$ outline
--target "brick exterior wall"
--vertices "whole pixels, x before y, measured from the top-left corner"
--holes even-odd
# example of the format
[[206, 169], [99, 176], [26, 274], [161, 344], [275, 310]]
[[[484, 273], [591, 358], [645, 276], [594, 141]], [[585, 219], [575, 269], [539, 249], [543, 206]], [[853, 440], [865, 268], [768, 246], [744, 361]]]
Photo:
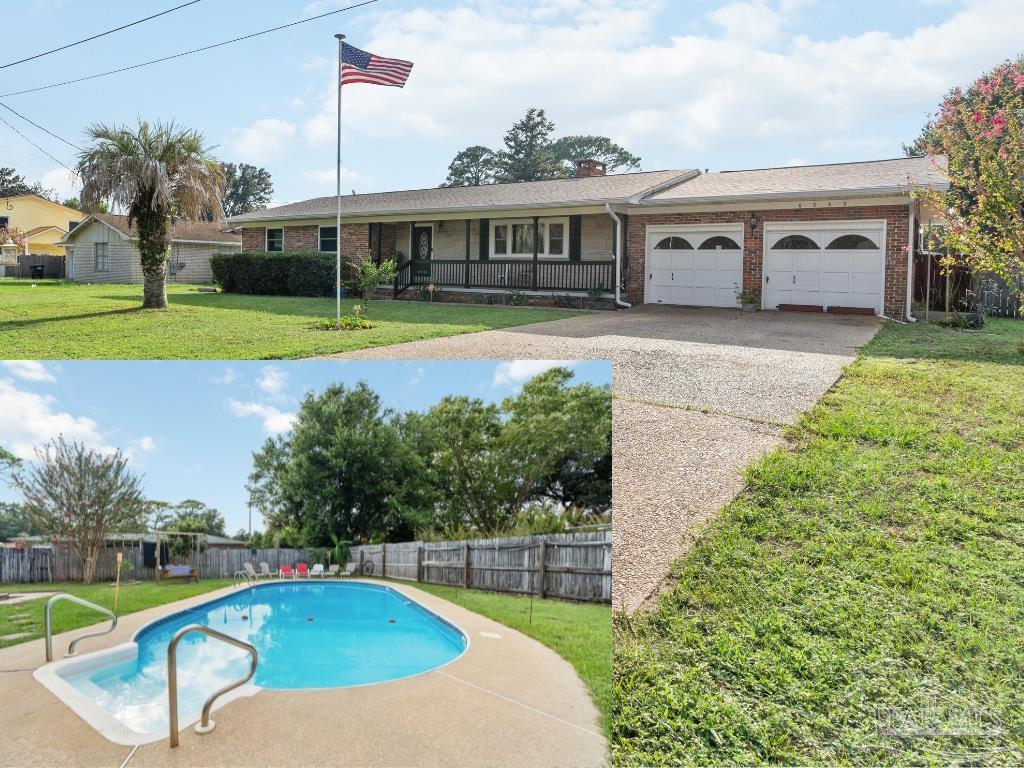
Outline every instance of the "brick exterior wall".
[[265, 249], [266, 237], [266, 227], [258, 227], [256, 228], [246, 228], [242, 229], [242, 252], [250, 253], [255, 252], [260, 252]]
[[[834, 207], [746, 211], [721, 211], [630, 215], [626, 249], [628, 261], [625, 278], [626, 300], [637, 305], [643, 303], [646, 277], [646, 225], [742, 223], [744, 231], [743, 288], [761, 294], [763, 273], [763, 225], [768, 222], [790, 222], [886, 220], [884, 308], [886, 316], [902, 319], [905, 314], [907, 279], [908, 206], [903, 204], [886, 206]], [[751, 213], [756, 213], [758, 224], [755, 230], [750, 227]]]
[[394, 224], [377, 223], [370, 226], [370, 241], [369, 246], [374, 258], [378, 263], [389, 258], [394, 254], [396, 247], [396, 230]]
[[[350, 257], [354, 262], [362, 261], [370, 249], [370, 224], [342, 224], [342, 255]], [[297, 251], [316, 252], [319, 247], [319, 225], [303, 225], [283, 227], [283, 252]], [[266, 246], [266, 227], [255, 227], [242, 229], [242, 252], [263, 252]]]

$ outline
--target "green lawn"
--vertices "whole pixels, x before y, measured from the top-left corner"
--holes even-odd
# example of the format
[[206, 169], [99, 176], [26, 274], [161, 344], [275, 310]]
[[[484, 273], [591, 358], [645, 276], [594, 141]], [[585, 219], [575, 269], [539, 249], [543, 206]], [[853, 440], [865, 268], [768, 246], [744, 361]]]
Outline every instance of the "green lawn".
[[580, 603], [551, 599], [533, 599], [526, 597], [418, 583], [412, 586], [447, 600], [525, 634], [546, 645], [572, 664], [588, 688], [595, 704], [601, 712], [606, 731], [610, 729], [612, 694], [612, 653], [611, 608], [605, 605]]
[[[117, 612], [119, 616], [183, 599], [231, 585], [232, 579], [212, 579], [191, 583], [175, 582], [159, 584], [149, 581], [120, 587]], [[0, 648], [43, 637], [44, 632], [43, 619], [44, 607], [48, 597], [12, 605], [0, 604]], [[6, 584], [0, 585], [0, 592], [65, 592], [113, 610], [114, 589], [109, 582], [99, 582], [91, 585], [76, 583]], [[53, 606], [54, 634], [102, 622], [104, 617], [92, 610], [66, 601]], [[7, 639], [2, 635], [30, 633], [29, 637]]]
[[792, 432], [792, 447], [775, 452], [749, 470], [746, 489], [674, 569], [671, 589], [648, 617], [616, 617], [613, 761], [618, 765], [743, 765], [767, 763], [802, 765], [1022, 765], [1024, 756], [1024, 322], [997, 319], [978, 332], [887, 324], [840, 381]]
[[[105, 284], [85, 285], [54, 281], [31, 281], [0, 278], [0, 359], [263, 359], [317, 356], [415, 340], [514, 326], [574, 316], [580, 312], [541, 308], [390, 301], [373, 301], [369, 313], [376, 327], [361, 331], [326, 331], [315, 328], [316, 321], [335, 317], [334, 299], [255, 296], [197, 292], [197, 286], [168, 284], [169, 307], [165, 310], [141, 310], [141, 286]], [[360, 300], [344, 300], [343, 314]]]

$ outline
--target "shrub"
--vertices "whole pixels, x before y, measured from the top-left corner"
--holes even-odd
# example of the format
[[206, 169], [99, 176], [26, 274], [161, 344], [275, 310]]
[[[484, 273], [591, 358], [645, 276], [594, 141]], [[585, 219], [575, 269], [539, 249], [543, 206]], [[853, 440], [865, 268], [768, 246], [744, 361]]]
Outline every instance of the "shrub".
[[[210, 260], [214, 281], [225, 292], [260, 295], [333, 296], [335, 289], [335, 255], [312, 252], [293, 252], [265, 253], [215, 254]], [[345, 288], [350, 284], [354, 270], [350, 261], [342, 260], [342, 283]]]

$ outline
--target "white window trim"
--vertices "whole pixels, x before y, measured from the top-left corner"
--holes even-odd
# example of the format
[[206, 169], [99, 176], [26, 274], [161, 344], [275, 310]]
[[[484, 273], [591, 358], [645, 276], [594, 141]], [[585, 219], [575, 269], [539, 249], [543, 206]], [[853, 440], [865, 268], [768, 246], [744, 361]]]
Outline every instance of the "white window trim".
[[[569, 260], [569, 217], [559, 217], [549, 218], [545, 217], [539, 219], [538, 224], [545, 224], [543, 240], [543, 247], [538, 247], [538, 258]], [[533, 254], [506, 253], [500, 254], [495, 251], [495, 239], [494, 235], [496, 226], [508, 226], [507, 241], [510, 250], [513, 242], [512, 225], [526, 224], [532, 226], [533, 222], [532, 218], [522, 218], [520, 219], [509, 219], [491, 220], [490, 225], [489, 250], [491, 259], [509, 259], [532, 260]], [[549, 254], [550, 224], [563, 224], [563, 252], [559, 254]]]
[[284, 250], [283, 246], [284, 236], [284, 227], [269, 227], [265, 229], [265, 245], [264, 252], [271, 252], [269, 249], [269, 232], [273, 230], [277, 231], [278, 229], [281, 233], [281, 251], [274, 251], [277, 252], [283, 252]]
[[317, 240], [317, 249], [319, 253], [337, 253], [337, 246], [329, 251], [324, 251], [322, 248], [322, 229], [327, 228], [336, 228], [336, 245], [340, 240], [340, 235], [337, 231], [336, 225], [318, 225]]

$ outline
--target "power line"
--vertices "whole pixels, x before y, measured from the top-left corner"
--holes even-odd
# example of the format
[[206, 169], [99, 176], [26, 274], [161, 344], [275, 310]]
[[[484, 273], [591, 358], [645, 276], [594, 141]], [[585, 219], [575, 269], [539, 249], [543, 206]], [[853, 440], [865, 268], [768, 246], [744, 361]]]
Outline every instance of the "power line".
[[23, 133], [1, 116], [0, 117], [0, 122], [2, 122], [27, 142], [33, 146], [52, 160], [60, 165], [70, 172], [74, 172], [71, 168], [27, 137]]
[[109, 71], [29, 89], [1, 94], [0, 98], [26, 94], [82, 82], [123, 72], [179, 58], [257, 37], [299, 25], [375, 3], [380, 0], [364, 0], [364, 1], [339, 9], [308, 18], [285, 24], [217, 43]]
[[0, 107], [7, 110], [23, 120], [27, 122], [51, 136], [61, 141], [71, 147], [80, 151], [84, 151], [83, 148], [67, 140], [35, 122], [15, 110], [4, 103], [0, 102]]
[[0, 69], [6, 68], [35, 59], [88, 42], [159, 17], [180, 9], [200, 2], [202, 0], [190, 0], [190, 1], [156, 14], [147, 17], [95, 35], [46, 51], [4, 65], [0, 65]]

